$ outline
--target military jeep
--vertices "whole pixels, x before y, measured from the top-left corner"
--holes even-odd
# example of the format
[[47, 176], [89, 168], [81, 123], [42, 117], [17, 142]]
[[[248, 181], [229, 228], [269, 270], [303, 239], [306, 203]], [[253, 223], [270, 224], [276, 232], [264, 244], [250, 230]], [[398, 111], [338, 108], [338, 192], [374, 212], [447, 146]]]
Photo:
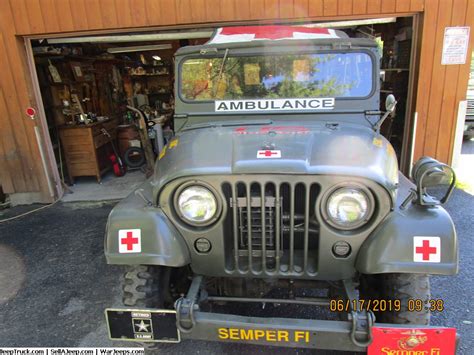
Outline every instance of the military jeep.
[[[455, 330], [429, 326], [430, 311], [442, 311], [443, 301], [430, 296], [429, 275], [455, 275], [458, 270], [457, 238], [451, 217], [440, 205], [448, 200], [456, 178], [448, 166], [425, 156], [414, 165], [410, 180], [399, 172], [396, 155], [390, 143], [379, 133], [384, 119], [395, 110], [396, 100], [389, 95], [384, 112], [380, 110], [379, 51], [373, 39], [350, 38], [342, 32], [310, 27], [278, 26], [220, 28], [205, 45], [183, 47], [176, 52], [174, 137], [167, 143], [156, 161], [154, 176], [112, 210], [106, 227], [105, 253], [108, 264], [129, 265], [123, 279], [123, 307], [106, 310], [110, 338], [143, 342], [178, 342], [183, 338], [296, 347], [365, 351], [384, 335], [399, 336], [398, 349], [412, 349], [425, 342], [430, 331], [445, 332], [454, 343]], [[302, 315], [291, 308], [308, 308]]]

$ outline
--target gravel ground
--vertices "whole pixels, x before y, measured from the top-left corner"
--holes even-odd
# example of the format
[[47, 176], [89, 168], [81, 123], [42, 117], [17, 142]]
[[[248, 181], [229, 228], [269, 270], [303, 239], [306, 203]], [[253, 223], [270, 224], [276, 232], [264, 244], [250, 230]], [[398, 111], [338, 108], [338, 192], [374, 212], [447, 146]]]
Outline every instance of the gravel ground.
[[[85, 346], [129, 346], [131, 343], [113, 343], [108, 340], [103, 313], [104, 308], [120, 305], [119, 279], [122, 269], [116, 266], [107, 266], [103, 254], [103, 235], [107, 216], [112, 208], [112, 204], [59, 204], [24, 218], [0, 225], [0, 307], [0, 346], [40, 346], [62, 347]], [[453, 277], [432, 277], [432, 298], [442, 298], [445, 302], [445, 311], [433, 316], [433, 324], [456, 327], [461, 336], [460, 354], [471, 354], [474, 344], [472, 296], [474, 289], [474, 267], [472, 262], [474, 243], [474, 197], [457, 189], [447, 206], [457, 228], [460, 244], [460, 273]], [[184, 341], [178, 345], [162, 345], [151, 353], [172, 353], [239, 354], [245, 352], [283, 354], [308, 353], [312, 351], [236, 344], [229, 344], [198, 341]], [[0, 219], [21, 213], [33, 207], [15, 207], [0, 214]], [[7, 260], [14, 260], [17, 266], [5, 265]], [[337, 352], [318, 351], [318, 354], [336, 354]], [[282, 311], [274, 308], [273, 316]]]

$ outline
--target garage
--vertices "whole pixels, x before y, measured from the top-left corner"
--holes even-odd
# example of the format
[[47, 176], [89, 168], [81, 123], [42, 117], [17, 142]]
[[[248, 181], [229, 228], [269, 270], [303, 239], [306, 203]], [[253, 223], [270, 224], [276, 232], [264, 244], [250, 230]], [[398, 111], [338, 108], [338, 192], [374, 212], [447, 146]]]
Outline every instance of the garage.
[[32, 42], [36, 70], [46, 116], [51, 144], [62, 185], [65, 191], [64, 201], [98, 200], [123, 198], [152, 174], [155, 159], [173, 135], [174, 92], [174, 52], [182, 46], [201, 44], [208, 40], [213, 30], [203, 30], [83, 37], [59, 38]]
[[[203, 44], [209, 40], [216, 28], [203, 28], [198, 30], [151, 32], [132, 34], [113, 34], [33, 40], [31, 44], [50, 140], [48, 149], [53, 151], [65, 202], [124, 198], [151, 174], [155, 159], [174, 134], [174, 88], [175, 82], [174, 53], [182, 46]], [[412, 107], [413, 80], [415, 68], [412, 64], [414, 44], [413, 17], [394, 17], [365, 20], [307, 24], [308, 28], [333, 26], [351, 37], [368, 38], [378, 41], [381, 58], [381, 82], [380, 109], [383, 110], [386, 96], [391, 93], [396, 97], [398, 104], [396, 114], [384, 122], [381, 131], [394, 147], [401, 166], [409, 155], [410, 147]], [[142, 113], [147, 129], [140, 129], [140, 118], [136, 108]]]

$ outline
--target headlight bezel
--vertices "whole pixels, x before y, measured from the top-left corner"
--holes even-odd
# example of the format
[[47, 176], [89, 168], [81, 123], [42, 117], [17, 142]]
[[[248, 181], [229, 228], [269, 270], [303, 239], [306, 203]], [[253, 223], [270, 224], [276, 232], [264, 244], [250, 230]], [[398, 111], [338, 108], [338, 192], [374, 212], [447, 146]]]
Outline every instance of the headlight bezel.
[[[173, 203], [174, 211], [181, 222], [187, 225], [194, 227], [205, 227], [209, 226], [213, 224], [220, 218], [222, 211], [222, 199], [216, 190], [210, 185], [204, 182], [200, 181], [193, 180], [182, 184], [175, 190], [173, 197]], [[194, 221], [187, 219], [181, 211], [179, 204], [179, 198], [183, 192], [187, 189], [193, 187], [198, 187], [203, 188], [209, 191], [213, 196], [216, 203], [216, 210], [213, 216], [209, 220], [203, 221]]]
[[[375, 199], [373, 194], [366, 186], [356, 182], [343, 182], [335, 185], [328, 189], [324, 195], [321, 202], [320, 211], [323, 218], [325, 222], [331, 227], [337, 230], [342, 231], [355, 231], [363, 227], [368, 225], [369, 222], [373, 217], [375, 213], [376, 205]], [[330, 216], [328, 203], [332, 195], [336, 192], [345, 189], [354, 189], [361, 193], [365, 196], [367, 203], [367, 211], [366, 216], [356, 223], [352, 225], [348, 226], [341, 225], [335, 222]]]

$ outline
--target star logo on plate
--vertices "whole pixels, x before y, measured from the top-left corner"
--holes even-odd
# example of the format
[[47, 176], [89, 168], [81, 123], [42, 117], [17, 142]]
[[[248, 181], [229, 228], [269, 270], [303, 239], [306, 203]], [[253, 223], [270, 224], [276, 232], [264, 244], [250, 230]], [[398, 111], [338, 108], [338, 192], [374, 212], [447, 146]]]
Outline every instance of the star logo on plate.
[[135, 332], [147, 332], [145, 333], [151, 332], [151, 325], [150, 320], [135, 320], [134, 323], [134, 328]]

